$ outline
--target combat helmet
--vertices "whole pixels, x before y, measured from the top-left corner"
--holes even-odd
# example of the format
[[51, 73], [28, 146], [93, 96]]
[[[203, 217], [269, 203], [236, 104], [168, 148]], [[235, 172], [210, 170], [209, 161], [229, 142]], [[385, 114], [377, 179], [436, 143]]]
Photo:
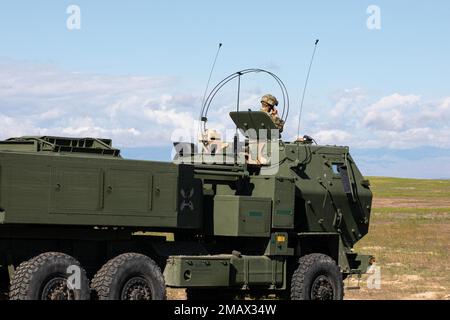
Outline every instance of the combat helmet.
[[270, 94], [265, 94], [261, 99], [261, 103], [264, 102], [273, 107], [278, 105], [278, 101], [275, 96], [274, 96]]

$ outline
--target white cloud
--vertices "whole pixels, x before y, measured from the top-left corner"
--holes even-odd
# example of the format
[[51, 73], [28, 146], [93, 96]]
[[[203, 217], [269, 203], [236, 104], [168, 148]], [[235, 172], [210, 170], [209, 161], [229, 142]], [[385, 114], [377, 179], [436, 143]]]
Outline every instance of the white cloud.
[[[0, 62], [0, 139], [23, 135], [49, 135], [86, 136], [111, 138], [117, 147], [139, 147], [168, 145], [174, 129], [190, 130], [193, 136], [197, 136], [198, 120], [203, 90], [199, 89], [198, 94], [180, 91], [178, 80], [170, 77], [150, 77], [127, 75], [106, 75], [69, 72], [51, 65], [11, 62]], [[358, 87], [333, 95], [331, 102], [305, 114], [302, 121], [301, 134], [309, 134], [320, 144], [345, 145], [361, 148], [372, 148], [385, 147], [399, 149], [426, 146], [450, 148], [450, 97], [428, 101], [419, 95], [395, 93], [375, 99]], [[226, 114], [235, 107], [235, 95], [223, 93], [214, 102], [209, 114], [208, 127], [223, 130], [231, 127], [232, 123]], [[242, 92], [241, 109], [259, 109], [259, 98], [266, 90], [256, 89]], [[289, 140], [296, 138], [297, 115], [291, 113], [282, 136]]]
[[359, 88], [355, 88], [351, 89], [347, 89], [342, 93], [341, 93], [335, 97], [336, 102], [334, 106], [331, 110], [330, 115], [335, 118], [340, 118], [344, 115], [350, 113], [348, 112], [354, 113], [358, 113], [360, 104], [367, 98], [364, 92]]
[[409, 113], [415, 112], [417, 108], [416, 104], [420, 102], [420, 97], [415, 95], [401, 95], [397, 93], [381, 98], [380, 100], [366, 108], [365, 111], [366, 115], [363, 117], [362, 122], [365, 126], [377, 129], [390, 130], [400, 130], [404, 128], [409, 117]]
[[322, 144], [339, 145], [345, 144], [351, 139], [352, 135], [349, 133], [345, 131], [341, 130], [323, 130], [319, 131], [314, 134], [314, 138]]
[[0, 132], [4, 132], [9, 134], [9, 136], [19, 136], [28, 135], [39, 134], [39, 129], [33, 126], [33, 125], [29, 120], [25, 119], [18, 119], [4, 115], [0, 113], [0, 119], [1, 127]]
[[377, 110], [381, 111], [385, 110], [389, 110], [393, 108], [402, 107], [406, 106], [411, 105], [420, 101], [421, 97], [417, 95], [403, 95], [396, 93], [393, 94], [380, 99], [369, 107], [369, 110]]
[[401, 95], [397, 93], [380, 99], [375, 103], [365, 108], [366, 112], [366, 116], [362, 119], [362, 124], [361, 129], [366, 129], [370, 134], [364, 134], [377, 141], [378, 146], [387, 146], [393, 148], [407, 148], [425, 145], [432, 146], [450, 148], [450, 109], [448, 105], [449, 98], [444, 98], [437, 101], [427, 101], [417, 95]]
[[321, 110], [314, 116], [309, 116], [308, 129], [305, 133], [313, 136], [319, 144], [342, 144], [360, 148], [377, 148], [381, 147], [399, 149], [414, 148], [420, 146], [433, 146], [443, 148], [450, 148], [450, 97], [434, 100], [426, 100], [419, 95], [394, 93], [373, 101], [360, 89], [345, 90], [342, 94], [334, 96], [332, 103], [327, 106], [319, 108]]
[[177, 83], [176, 79], [168, 77], [144, 77], [88, 74], [69, 72], [56, 68], [55, 66], [12, 62], [0, 63], [0, 118], [2, 122], [0, 133], [0, 139], [23, 135], [52, 135], [106, 137], [113, 138], [116, 146], [141, 146], [158, 145], [170, 142], [170, 132], [178, 127], [191, 128], [200, 103], [194, 95], [174, 95], [173, 91]]
[[96, 96], [126, 94], [130, 92], [135, 92], [148, 93], [157, 88], [163, 88], [174, 83], [174, 79], [169, 77], [118, 76], [114, 75], [88, 74], [76, 72], [70, 72], [59, 69], [55, 66], [51, 65], [28, 63], [8, 62], [0, 62], [0, 91], [1, 97], [19, 97], [21, 98], [30, 96], [34, 97], [55, 98], [80, 97], [95, 94]]

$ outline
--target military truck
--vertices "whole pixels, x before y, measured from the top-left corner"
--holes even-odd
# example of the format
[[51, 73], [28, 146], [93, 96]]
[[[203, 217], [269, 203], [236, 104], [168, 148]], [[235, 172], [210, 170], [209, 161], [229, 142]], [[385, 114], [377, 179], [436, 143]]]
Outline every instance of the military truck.
[[[372, 197], [368, 181], [364, 179], [346, 147], [314, 145], [311, 139], [289, 142], [281, 140], [270, 117], [265, 112], [236, 110], [229, 114], [239, 132], [253, 131], [256, 135], [245, 135], [241, 145], [237, 134], [233, 142], [211, 152], [211, 147], [219, 145], [220, 139], [210, 136], [204, 140], [199, 153], [189, 144], [178, 144], [177, 154], [173, 162], [141, 161], [124, 159], [109, 139], [31, 136], [8, 139], [0, 142], [0, 282], [10, 299], [63, 300], [68, 299], [152, 300], [166, 299], [166, 287], [186, 289], [188, 299], [229, 299], [249, 294], [256, 297], [269, 295], [289, 299], [343, 299], [344, 278], [365, 273], [373, 260], [372, 256], [358, 254], [351, 249], [368, 231]], [[264, 137], [261, 132], [275, 132]]]

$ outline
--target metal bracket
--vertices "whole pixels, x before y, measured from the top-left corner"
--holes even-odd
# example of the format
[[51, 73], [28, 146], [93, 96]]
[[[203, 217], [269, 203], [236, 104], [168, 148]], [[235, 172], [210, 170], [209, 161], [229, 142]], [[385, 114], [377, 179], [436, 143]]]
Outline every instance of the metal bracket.
[[10, 281], [11, 281], [14, 275], [15, 271], [14, 262], [13, 264], [13, 259], [10, 253], [9, 252], [6, 256], [7, 268], [9, 276]]
[[352, 275], [349, 275], [347, 278], [347, 282], [348, 284], [346, 288], [348, 290], [359, 290], [360, 288], [361, 273], [360, 275], [359, 273], [357, 279], [358, 281], [356, 286], [350, 286], [350, 279], [353, 278]]

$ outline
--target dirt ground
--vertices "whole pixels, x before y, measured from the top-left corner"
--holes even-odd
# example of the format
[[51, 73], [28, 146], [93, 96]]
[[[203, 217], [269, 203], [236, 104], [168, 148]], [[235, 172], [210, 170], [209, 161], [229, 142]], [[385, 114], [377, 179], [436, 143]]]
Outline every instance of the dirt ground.
[[[368, 275], [363, 276], [360, 290], [346, 290], [346, 299], [450, 299], [450, 184], [450, 180], [423, 180], [380, 178], [371, 178], [374, 197], [369, 233], [361, 242], [356, 245], [355, 250], [375, 255], [381, 275], [380, 288], [369, 289], [367, 285]], [[349, 286], [357, 284], [357, 279], [350, 279]]]

